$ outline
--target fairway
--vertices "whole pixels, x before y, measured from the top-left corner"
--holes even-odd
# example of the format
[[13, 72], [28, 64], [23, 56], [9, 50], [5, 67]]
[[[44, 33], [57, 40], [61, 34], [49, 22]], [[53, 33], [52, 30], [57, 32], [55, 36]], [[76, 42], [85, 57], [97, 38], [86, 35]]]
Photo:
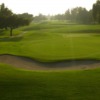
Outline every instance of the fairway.
[[13, 31], [13, 36], [11, 37], [9, 36], [9, 32], [5, 30], [5, 35], [1, 30], [0, 39], [0, 93], [0, 100], [100, 100], [100, 45], [100, 25], [84, 25], [72, 24], [68, 24], [65, 22], [57, 22], [53, 21], [49, 22], [34, 23], [31, 23], [31, 25], [19, 28]]
[[57, 24], [56, 23], [56, 22], [47, 22], [43, 23], [34, 23], [27, 27], [25, 27], [18, 29], [14, 31], [15, 36], [12, 38], [9, 37], [9, 33], [4, 36], [0, 36], [0, 54], [10, 54], [15, 55], [28, 57], [34, 59], [38, 61], [45, 62], [51, 62], [63, 60], [80, 59], [100, 59], [100, 39], [99, 32], [100, 32], [99, 28], [100, 26], [98, 25], [71, 25], [65, 24], [65, 21], [62, 25], [61, 23]]
[[100, 0], [92, 0], [90, 1], [84, 0], [84, 2], [81, 0], [76, 0], [74, 4], [72, 0], [68, 1], [69, 0], [8, 0], [0, 0], [0, 100], [100, 100]]

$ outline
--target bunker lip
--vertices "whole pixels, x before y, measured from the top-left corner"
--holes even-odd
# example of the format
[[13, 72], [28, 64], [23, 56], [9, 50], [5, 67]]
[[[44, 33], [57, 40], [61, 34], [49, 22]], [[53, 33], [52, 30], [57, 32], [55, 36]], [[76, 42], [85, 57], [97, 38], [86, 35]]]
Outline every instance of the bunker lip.
[[56, 61], [52, 62], [40, 62], [33, 59], [27, 57], [19, 56], [8, 54], [1, 54], [0, 57], [0, 63], [3, 63], [11, 65], [15, 67], [24, 69], [29, 70], [71, 70], [86, 69], [91, 69], [95, 68], [100, 67], [100, 60], [92, 59], [85, 59], [69, 60]]

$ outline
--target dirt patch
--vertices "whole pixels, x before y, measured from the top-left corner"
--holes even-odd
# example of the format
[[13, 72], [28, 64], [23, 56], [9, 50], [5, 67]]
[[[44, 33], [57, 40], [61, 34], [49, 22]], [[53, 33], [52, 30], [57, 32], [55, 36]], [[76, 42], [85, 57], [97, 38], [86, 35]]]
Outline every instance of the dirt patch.
[[49, 63], [45, 63], [36, 61], [32, 59], [24, 57], [11, 55], [5, 54], [1, 55], [0, 56], [0, 63], [5, 63], [11, 65], [15, 67], [20, 68], [31, 70], [68, 70], [83, 69], [89, 69], [93, 68], [100, 67], [100, 60], [72, 60], [60, 61]]

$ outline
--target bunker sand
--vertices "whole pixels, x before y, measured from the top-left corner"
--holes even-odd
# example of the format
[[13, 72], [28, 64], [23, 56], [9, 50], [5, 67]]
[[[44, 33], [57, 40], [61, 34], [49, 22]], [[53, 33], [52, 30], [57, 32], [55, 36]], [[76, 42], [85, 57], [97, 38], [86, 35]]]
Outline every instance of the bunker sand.
[[80, 69], [84, 70], [87, 69], [91, 69], [95, 68], [100, 67], [100, 60], [67, 60], [63, 61], [47, 62], [41, 62], [34, 60], [30, 58], [18, 56], [6, 54], [2, 54], [1, 56], [0, 54], [0, 63], [3, 63], [11, 65], [18, 68], [29, 70], [76, 70]]

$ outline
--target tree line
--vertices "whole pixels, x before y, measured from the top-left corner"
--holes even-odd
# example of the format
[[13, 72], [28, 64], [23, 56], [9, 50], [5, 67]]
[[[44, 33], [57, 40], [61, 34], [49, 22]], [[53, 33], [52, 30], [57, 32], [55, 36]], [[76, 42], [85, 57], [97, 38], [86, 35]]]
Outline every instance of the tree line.
[[94, 4], [93, 5], [93, 16], [95, 23], [100, 23], [100, 0], [96, 0], [98, 1]]
[[77, 8], [69, 9], [63, 14], [59, 14], [52, 17], [52, 19], [63, 20], [67, 20], [72, 22], [76, 22], [86, 24], [91, 23], [93, 20], [92, 14], [92, 10], [88, 11], [84, 8], [80, 7], [75, 7]]
[[37, 22], [39, 21], [46, 20], [67, 20], [68, 21], [78, 23], [76, 22], [84, 24], [92, 23], [93, 21], [92, 10], [88, 11], [84, 8], [80, 7], [75, 7], [77, 8], [69, 9], [63, 14], [51, 15], [46, 16], [46, 15], [39, 14], [39, 15], [34, 17], [34, 21], [38, 21]]
[[87, 9], [82, 7], [78, 7], [71, 9], [65, 10], [67, 11], [63, 14], [58, 14], [53, 16], [49, 15], [48, 16], [41, 14], [40, 13], [37, 17], [36, 15], [34, 18], [32, 14], [25, 13], [21, 14], [14, 14], [9, 8], [5, 7], [5, 4], [4, 3], [0, 5], [0, 29], [10, 29], [10, 36], [12, 36], [12, 33], [13, 29], [17, 28], [21, 26], [29, 25], [31, 21], [35, 21], [37, 22], [43, 20], [66, 20], [72, 22], [86, 24], [96, 23], [100, 24], [100, 0], [97, 0], [95, 4], [94, 2], [92, 9], [88, 11]]
[[33, 19], [33, 15], [31, 14], [26, 13], [20, 14], [14, 14], [11, 10], [4, 6], [6, 5], [4, 3], [0, 5], [0, 29], [7, 29], [5, 30], [10, 29], [10, 36], [12, 36], [12, 33], [13, 29], [17, 28], [21, 26], [29, 25], [30, 23]]
[[100, 0], [97, 0], [95, 4], [94, 2], [92, 9], [88, 11], [86, 8], [80, 7], [74, 7], [76, 8], [66, 10], [64, 14], [59, 14], [52, 16], [49, 15], [47, 16], [40, 14], [39, 15], [34, 17], [34, 21], [49, 20], [65, 20], [78, 23], [87, 24], [99, 23], [100, 25]]

